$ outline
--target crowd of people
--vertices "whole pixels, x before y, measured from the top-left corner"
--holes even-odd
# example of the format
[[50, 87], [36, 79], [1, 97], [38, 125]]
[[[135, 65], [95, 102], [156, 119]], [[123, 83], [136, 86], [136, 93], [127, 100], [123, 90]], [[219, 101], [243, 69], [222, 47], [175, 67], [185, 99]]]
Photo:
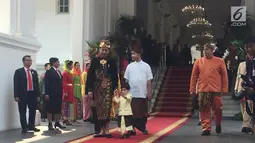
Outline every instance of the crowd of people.
[[[49, 63], [45, 63], [45, 73], [41, 76], [40, 81], [36, 70], [31, 69], [32, 61], [31, 56], [25, 55], [22, 60], [25, 66], [16, 70], [14, 76], [14, 98], [18, 105], [20, 116], [20, 121], [23, 133], [30, 131], [41, 131], [35, 127], [35, 114], [40, 101], [42, 105], [40, 109], [43, 118], [48, 118], [48, 130], [63, 129], [75, 123], [80, 123], [76, 120], [82, 119], [94, 123], [95, 138], [102, 137], [111, 138], [112, 136], [109, 130], [109, 124], [112, 119], [117, 118], [118, 124], [121, 130], [121, 138], [128, 138], [133, 135], [136, 135], [136, 128], [144, 134], [149, 134], [146, 126], [148, 114], [148, 102], [151, 98], [151, 81], [153, 77], [150, 66], [142, 60], [142, 49], [134, 46], [132, 49], [132, 58], [133, 62], [128, 64], [122, 78], [118, 72], [117, 62], [109, 56], [110, 54], [111, 43], [105, 39], [100, 42], [100, 48], [98, 56], [88, 61], [82, 73], [80, 63], [69, 60], [65, 60], [63, 71], [59, 71], [60, 66], [59, 59], [53, 57], [49, 59]], [[202, 129], [202, 135], [210, 135], [211, 131], [211, 110], [213, 111], [216, 127], [216, 133], [221, 134], [222, 108], [223, 108], [222, 95], [228, 94], [229, 90], [229, 69], [224, 58], [215, 56], [215, 46], [207, 43], [204, 47], [204, 57], [195, 60], [194, 63], [190, 83], [190, 94], [194, 96], [198, 101], [198, 105]], [[245, 61], [240, 63], [237, 71], [235, 90], [235, 94], [244, 96], [241, 101], [241, 109], [243, 117], [242, 133], [253, 133], [254, 115], [255, 88], [254, 84], [248, 83], [244, 86], [241, 75], [245, 75], [253, 82], [255, 79], [255, 37], [251, 37], [245, 40], [244, 47], [247, 55]], [[182, 50], [178, 42], [173, 49], [166, 45], [158, 45], [161, 50], [158, 51], [158, 55], [162, 55], [162, 48], [166, 47], [168, 66], [181, 65], [191, 65], [192, 61], [190, 50], [186, 45]], [[156, 64], [148, 56], [152, 50], [143, 48], [144, 57], [151, 65]], [[148, 38], [143, 40], [146, 47], [151, 47], [155, 46], [149, 36]], [[29, 120], [27, 124], [26, 114], [27, 106], [29, 110]], [[53, 127], [52, 121], [56, 121]], [[63, 119], [63, 124], [59, 123]], [[172, 53], [180, 53], [180, 55]], [[125, 79], [124, 81], [119, 79]]]
[[[109, 57], [110, 53], [111, 43], [103, 39], [100, 43], [99, 55], [86, 64], [83, 73], [80, 68], [80, 63], [69, 60], [65, 60], [63, 71], [60, 73], [60, 63], [58, 58], [53, 57], [49, 59], [49, 63], [44, 64], [46, 72], [41, 76], [41, 83], [36, 70], [31, 69], [32, 61], [31, 56], [25, 55], [22, 60], [24, 67], [17, 69], [14, 75], [14, 100], [18, 103], [22, 133], [26, 133], [29, 131], [39, 132], [40, 130], [35, 127], [35, 115], [40, 100], [42, 106], [40, 110], [43, 118], [47, 118], [49, 131], [54, 130], [58, 128], [63, 129], [67, 126], [72, 126], [73, 123], [80, 123], [76, 120], [81, 119], [85, 121], [90, 121], [94, 124], [95, 138], [102, 137], [111, 138], [112, 136], [109, 130], [109, 124], [112, 119], [117, 117], [118, 125], [121, 129], [121, 138], [128, 138], [133, 135], [136, 135], [136, 128], [144, 134], [149, 134], [146, 126], [148, 114], [148, 101], [152, 96], [151, 81], [153, 77], [150, 66], [141, 59], [142, 50], [138, 47], [133, 47], [132, 52], [132, 58], [133, 62], [129, 64], [126, 68], [124, 75], [125, 82], [120, 83], [120, 79], [117, 67], [117, 61]], [[29, 110], [29, 121], [27, 124], [26, 114], [27, 106]], [[53, 125], [53, 120], [56, 123]], [[62, 119], [63, 124], [60, 123]]]
[[[193, 67], [190, 83], [190, 94], [194, 96], [194, 99], [197, 99], [198, 103], [200, 122], [201, 120], [202, 131], [201, 135], [206, 136], [210, 135], [211, 131], [211, 123], [212, 119], [211, 114], [211, 109], [213, 112], [216, 128], [215, 130], [217, 134], [220, 134], [222, 130], [221, 126], [222, 116], [222, 111], [223, 105], [222, 100], [222, 96], [228, 94], [229, 90], [229, 82], [228, 74], [230, 70], [224, 60], [224, 58], [214, 56], [215, 45], [207, 44], [204, 47], [204, 57], [196, 60]], [[237, 71], [235, 91], [234, 93], [237, 97], [241, 98], [241, 109], [243, 118], [242, 133], [254, 133], [254, 118], [255, 86], [254, 84], [255, 76], [255, 37], [250, 37], [245, 40], [244, 45], [244, 49], [247, 55], [245, 60], [239, 64], [239, 67]], [[238, 59], [234, 56], [235, 60]]]

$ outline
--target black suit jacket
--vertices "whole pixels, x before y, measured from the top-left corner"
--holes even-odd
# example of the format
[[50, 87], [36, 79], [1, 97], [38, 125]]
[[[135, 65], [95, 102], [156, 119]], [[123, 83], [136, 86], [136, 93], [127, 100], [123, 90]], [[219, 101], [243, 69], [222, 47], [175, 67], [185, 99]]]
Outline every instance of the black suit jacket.
[[[20, 68], [15, 71], [14, 78], [14, 98], [19, 97], [19, 98], [23, 98], [27, 96], [27, 79], [26, 72], [24, 68], [25, 67], [21, 68]], [[35, 96], [39, 97], [40, 96], [39, 85], [38, 75], [36, 71], [32, 69], [31, 70], [32, 77], [33, 83], [33, 91], [35, 92]]]
[[[91, 65], [87, 75], [86, 88], [86, 95], [89, 91], [93, 91], [94, 87], [94, 83], [97, 79], [96, 74], [96, 70], [97, 70], [101, 68], [101, 66], [100, 62], [101, 58], [97, 57], [99, 58], [95, 58], [91, 61]], [[116, 88], [117, 90], [118, 84], [118, 72], [117, 67], [116, 60], [110, 59], [108, 60], [107, 61], [107, 77], [108, 75], [111, 79], [112, 83], [112, 93]]]
[[62, 85], [62, 76], [60, 71], [59, 70], [59, 75], [56, 70], [52, 67], [51, 69], [46, 71], [45, 76], [45, 95], [54, 96], [62, 96], [63, 91], [61, 90], [63, 90]]

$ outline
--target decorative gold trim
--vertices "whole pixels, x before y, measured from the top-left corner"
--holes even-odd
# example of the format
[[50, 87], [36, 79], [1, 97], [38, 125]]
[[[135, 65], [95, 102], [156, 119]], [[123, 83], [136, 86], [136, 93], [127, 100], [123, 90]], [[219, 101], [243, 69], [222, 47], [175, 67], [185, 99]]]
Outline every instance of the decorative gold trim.
[[101, 40], [100, 42], [100, 46], [99, 44], [100, 48], [104, 48], [108, 49], [111, 48], [111, 45], [109, 41], [107, 40]]
[[186, 117], [182, 118], [174, 123], [167, 127], [162, 130], [161, 130], [152, 136], [146, 139], [139, 142], [140, 143], [151, 143], [153, 142], [168, 132], [174, 129], [181, 124], [188, 120], [188, 119], [189, 118]]

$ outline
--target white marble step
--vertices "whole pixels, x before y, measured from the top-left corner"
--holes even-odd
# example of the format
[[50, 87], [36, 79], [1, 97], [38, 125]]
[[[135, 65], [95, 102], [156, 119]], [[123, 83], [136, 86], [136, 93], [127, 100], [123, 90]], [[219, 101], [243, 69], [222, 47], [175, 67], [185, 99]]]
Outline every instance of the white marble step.
[[240, 105], [236, 106], [237, 105], [223, 105], [223, 112], [224, 110], [229, 111], [227, 110], [233, 111], [240, 110]]
[[241, 112], [239, 111], [224, 111], [223, 109], [223, 117], [232, 117], [236, 114]]
[[223, 96], [223, 117], [232, 117], [236, 114], [240, 112], [240, 101], [233, 100], [230, 94], [229, 95]]

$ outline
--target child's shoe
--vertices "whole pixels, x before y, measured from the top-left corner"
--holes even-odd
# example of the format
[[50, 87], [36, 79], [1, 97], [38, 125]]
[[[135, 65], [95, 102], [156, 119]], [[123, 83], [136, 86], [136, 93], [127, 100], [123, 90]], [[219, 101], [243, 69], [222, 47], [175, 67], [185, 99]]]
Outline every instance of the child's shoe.
[[121, 135], [120, 139], [125, 139], [126, 137], [126, 135], [124, 134], [122, 135]]

